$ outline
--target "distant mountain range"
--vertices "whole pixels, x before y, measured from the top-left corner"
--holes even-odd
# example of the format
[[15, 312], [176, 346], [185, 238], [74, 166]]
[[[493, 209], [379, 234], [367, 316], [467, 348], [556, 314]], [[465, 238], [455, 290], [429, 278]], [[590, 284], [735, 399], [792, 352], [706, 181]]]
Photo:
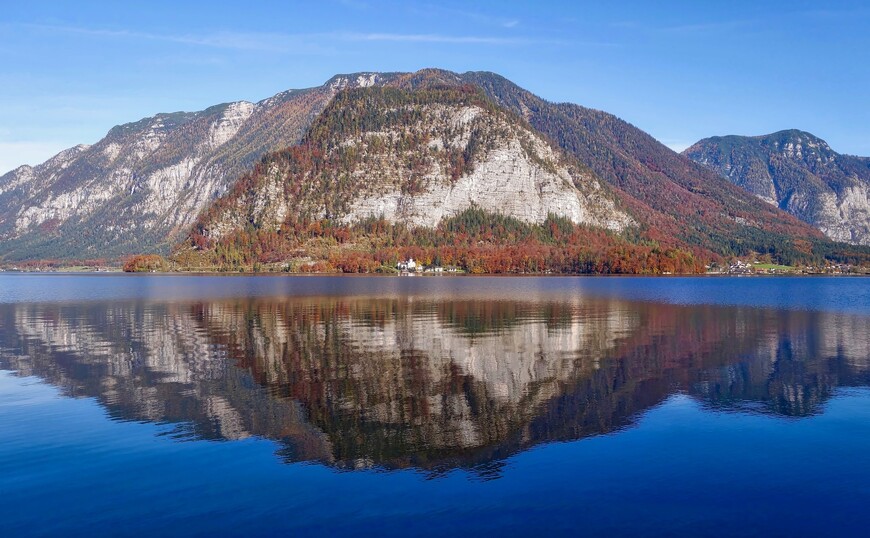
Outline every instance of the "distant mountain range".
[[0, 260], [111, 258], [142, 252], [166, 252], [199, 236], [201, 241], [233, 236], [234, 230], [272, 229], [280, 234], [288, 215], [348, 224], [377, 217], [409, 227], [430, 228], [467, 210], [480, 210], [540, 226], [552, 216], [623, 238], [618, 241], [653, 249], [679, 249], [702, 261], [757, 252], [784, 260], [865, 259], [870, 251], [831, 242], [815, 228], [721, 178], [718, 173], [668, 149], [646, 133], [610, 114], [576, 105], [549, 103], [498, 75], [484, 72], [455, 73], [431, 68], [414, 73], [363, 73], [335, 76], [321, 87], [283, 92], [258, 103], [238, 102], [215, 106], [200, 112], [163, 114], [113, 128], [98, 144], [70, 148], [37, 167], [23, 166], [0, 177]]
[[870, 245], [870, 159], [840, 154], [832, 150], [825, 141], [809, 133], [796, 130], [786, 130], [763, 136], [726, 136], [703, 139], [684, 151], [684, 155], [707, 167], [771, 204], [787, 211], [824, 232], [831, 239], [855, 244]]

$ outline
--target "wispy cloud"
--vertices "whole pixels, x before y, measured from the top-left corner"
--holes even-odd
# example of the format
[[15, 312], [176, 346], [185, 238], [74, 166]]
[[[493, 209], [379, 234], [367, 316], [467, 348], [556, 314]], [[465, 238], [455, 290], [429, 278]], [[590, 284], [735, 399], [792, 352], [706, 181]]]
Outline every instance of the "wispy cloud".
[[337, 41], [350, 42], [383, 42], [506, 45], [553, 44], [559, 41], [535, 39], [522, 37], [503, 37], [483, 35], [454, 35], [435, 33], [387, 33], [341, 32], [297, 34], [218, 32], [200, 35], [192, 34], [169, 34], [135, 31], [120, 29], [99, 29], [75, 26], [28, 24], [25, 27], [39, 31], [82, 35], [101, 38], [140, 40], [174, 43], [196, 46], [244, 51], [252, 51], [282, 53], [297, 52], [312, 52], [310, 48], [333, 44]]
[[458, 36], [438, 34], [408, 34], [386, 33], [344, 33], [329, 35], [348, 41], [382, 41], [401, 42], [434, 43], [470, 44], [515, 45], [538, 43], [553, 43], [553, 41], [538, 40], [523, 38], [509, 38], [485, 36]]
[[289, 46], [302, 40], [306, 36], [291, 34], [256, 33], [220, 32], [205, 35], [185, 34], [166, 34], [125, 30], [101, 29], [74, 26], [54, 25], [28, 24], [25, 27], [41, 31], [117, 39], [143, 40], [175, 43], [206, 47], [241, 50], [284, 52], [289, 51]]

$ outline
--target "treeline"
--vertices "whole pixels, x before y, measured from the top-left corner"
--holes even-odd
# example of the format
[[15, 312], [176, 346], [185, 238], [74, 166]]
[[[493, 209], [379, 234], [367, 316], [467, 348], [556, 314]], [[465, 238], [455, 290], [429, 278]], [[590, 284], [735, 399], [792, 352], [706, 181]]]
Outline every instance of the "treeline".
[[173, 261], [183, 270], [282, 270], [298, 272], [325, 272], [368, 273], [392, 271], [399, 260], [413, 258], [424, 265], [453, 266], [471, 274], [524, 274], [528, 273], [591, 274], [637, 274], [700, 273], [705, 271], [704, 263], [687, 250], [662, 247], [653, 243], [634, 243], [624, 237], [599, 229], [577, 225], [567, 219], [551, 215], [543, 224], [528, 224], [515, 219], [473, 208], [444, 220], [436, 228], [410, 228], [404, 225], [391, 223], [382, 218], [372, 218], [348, 226], [325, 220], [297, 220], [286, 223], [276, 231], [250, 227], [230, 233], [216, 242], [196, 233], [173, 253]]
[[19, 261], [6, 261], [0, 262], [0, 267], [10, 268], [14, 267], [26, 271], [43, 271], [47, 270], [54, 271], [61, 270], [72, 267], [83, 267], [102, 268], [111, 266], [112, 262], [104, 258], [86, 259], [53, 259], [35, 259]]
[[742, 258], [762, 256], [769, 256], [771, 260], [784, 265], [807, 265], [820, 266], [829, 262], [862, 266], [870, 265], [870, 247], [836, 242], [823, 237], [796, 237], [773, 231], [768, 231], [746, 226], [741, 235], [735, 236], [709, 231], [709, 241], [726, 257], [737, 257]]

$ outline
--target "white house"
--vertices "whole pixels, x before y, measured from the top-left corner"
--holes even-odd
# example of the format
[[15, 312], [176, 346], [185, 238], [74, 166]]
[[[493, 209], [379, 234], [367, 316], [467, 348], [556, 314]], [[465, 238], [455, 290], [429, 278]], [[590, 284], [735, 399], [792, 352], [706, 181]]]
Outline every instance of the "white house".
[[399, 261], [396, 268], [400, 271], [415, 272], [417, 271], [418, 265], [413, 259], [414, 258], [410, 258], [406, 261]]

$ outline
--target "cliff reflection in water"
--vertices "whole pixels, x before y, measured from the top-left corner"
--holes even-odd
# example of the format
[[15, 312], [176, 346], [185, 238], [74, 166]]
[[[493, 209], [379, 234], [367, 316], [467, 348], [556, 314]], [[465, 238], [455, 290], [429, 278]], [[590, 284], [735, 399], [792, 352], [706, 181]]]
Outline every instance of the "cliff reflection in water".
[[115, 419], [172, 423], [177, 438], [239, 439], [254, 435], [279, 441], [282, 456], [290, 461], [317, 461], [340, 468], [418, 468], [437, 473], [461, 466], [495, 474], [503, 458], [539, 443], [582, 438], [627, 427], [641, 413], [677, 392], [687, 393], [712, 408], [739, 408], [796, 417], [817, 413], [837, 386], [870, 385], [870, 318], [842, 314], [712, 306], [680, 306], [607, 300], [578, 300], [571, 302], [465, 301], [418, 298], [308, 298], [184, 303], [13, 304], [0, 306], [0, 367], [25, 375], [36, 375], [61, 388], [69, 396], [95, 397]]

